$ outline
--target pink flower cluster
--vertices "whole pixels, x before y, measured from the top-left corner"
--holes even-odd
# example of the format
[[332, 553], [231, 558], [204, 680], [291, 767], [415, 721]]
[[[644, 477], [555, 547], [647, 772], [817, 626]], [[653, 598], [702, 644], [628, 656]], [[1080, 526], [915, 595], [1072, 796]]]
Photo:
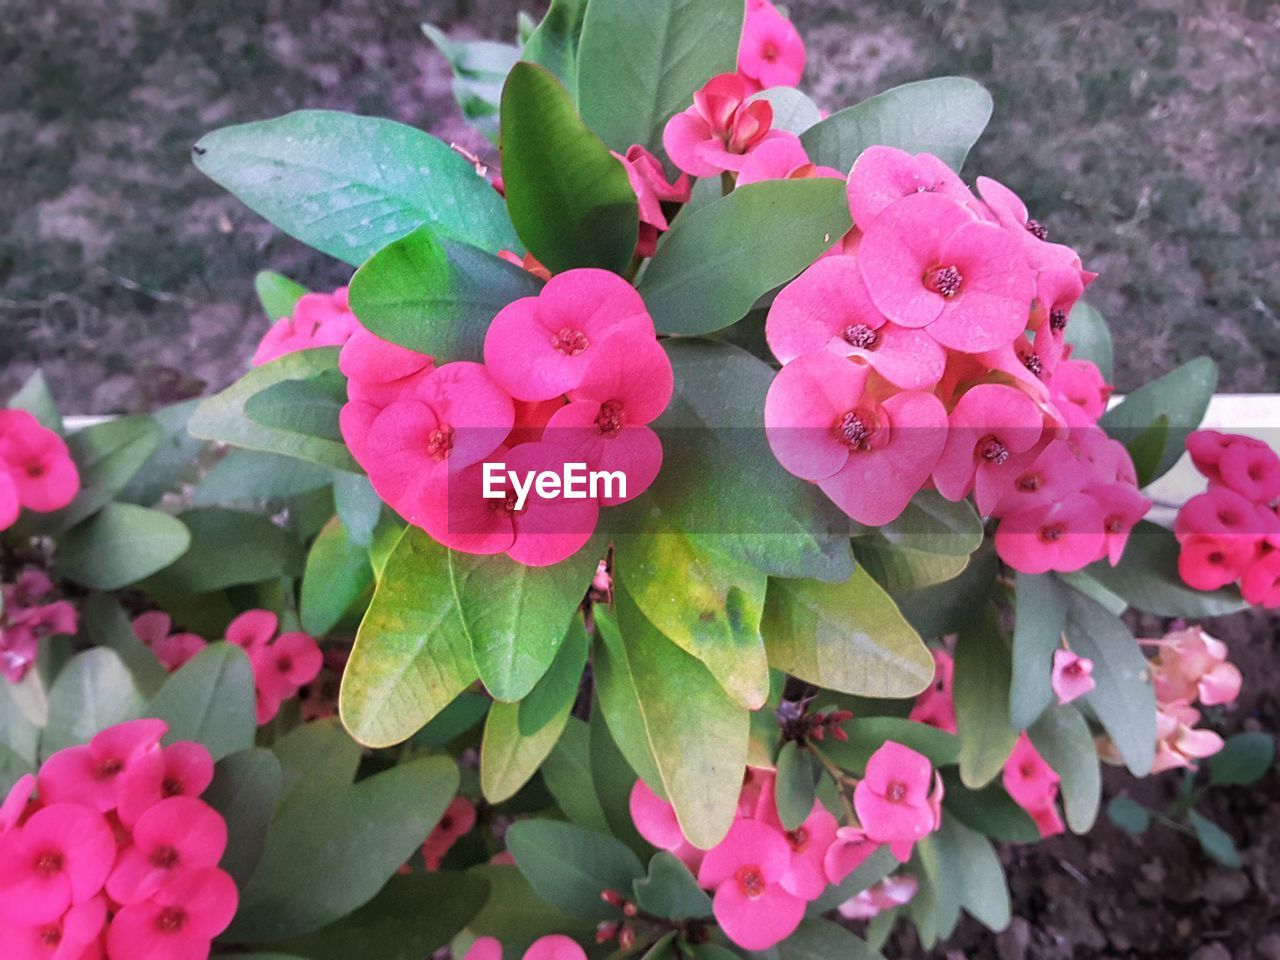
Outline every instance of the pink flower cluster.
[[347, 287], [341, 287], [331, 293], [306, 293], [297, 300], [291, 316], [277, 320], [260, 341], [251, 361], [254, 366], [263, 365], [286, 354], [302, 350], [330, 346], [342, 346], [359, 328], [359, 323], [349, 308]]
[[749, 766], [732, 825], [723, 841], [705, 852], [693, 846], [683, 834], [673, 808], [638, 780], [629, 800], [632, 817], [640, 834], [655, 846], [672, 852], [692, 870], [701, 886], [713, 892], [714, 916], [728, 938], [747, 950], [764, 950], [789, 936], [803, 919], [807, 903], [820, 897], [829, 884], [838, 884], [882, 845], [888, 845], [897, 859], [908, 860], [916, 841], [939, 827], [943, 785], [926, 757], [898, 743], [886, 742], [870, 757], [864, 777], [853, 790], [853, 805], [859, 824], [844, 826], [817, 800], [805, 821], [792, 831], [784, 828], [777, 812], [774, 770]]
[[1185, 444], [1197, 469], [1209, 480], [1209, 490], [1189, 500], [1179, 511], [1174, 528], [1181, 546], [1178, 565], [1181, 578], [1194, 589], [1213, 590], [1237, 581], [1247, 602], [1271, 609], [1280, 605], [1280, 456], [1266, 444], [1248, 437], [1201, 430], [1189, 435]]
[[50, 636], [75, 634], [78, 628], [78, 615], [75, 607], [68, 601], [44, 602], [53, 590], [53, 582], [42, 572], [32, 568], [22, 572], [14, 584], [0, 584], [0, 674], [11, 683], [19, 683], [34, 663], [38, 652], [39, 641]]
[[6, 529], [15, 523], [22, 508], [37, 512], [51, 512], [67, 506], [78, 492], [80, 483], [78, 471], [62, 438], [56, 433], [43, 426], [28, 411], [17, 409], [0, 409], [0, 530]]
[[1062, 833], [1065, 829], [1056, 804], [1059, 791], [1060, 777], [1042, 757], [1025, 732], [1020, 735], [1010, 756], [1005, 762], [1002, 773], [1002, 782], [1009, 796], [1029, 814], [1036, 824], [1043, 838]]
[[738, 53], [738, 72], [752, 92], [779, 86], [795, 87], [799, 82], [805, 69], [807, 55], [804, 43], [795, 26], [768, 0], [747, 0], [743, 30]]
[[167, 725], [153, 718], [123, 723], [99, 733], [87, 745], [66, 748], [49, 757], [36, 775], [21, 778], [0, 807], [0, 955], [9, 960], [198, 960], [209, 956], [212, 939], [230, 925], [239, 897], [233, 879], [217, 866], [228, 843], [224, 818], [198, 798], [213, 780], [213, 762], [208, 750], [198, 743], [182, 742], [160, 747]]
[[[522, 960], [586, 960], [585, 950], [576, 942], [563, 934], [553, 934], [543, 936], [534, 941], [522, 956]], [[503, 945], [499, 939], [489, 936], [476, 938], [466, 953], [463, 960], [503, 960]]]
[[1073, 249], [1046, 241], [1044, 229], [1009, 189], [979, 177], [980, 200], [937, 157], [872, 146], [859, 157], [847, 181], [855, 229], [832, 255], [824, 256], [778, 294], [766, 318], [766, 339], [782, 367], [766, 398], [765, 425], [771, 447], [786, 470], [817, 485], [855, 521], [877, 527], [898, 517], [918, 490], [932, 487], [951, 501], [973, 496], [980, 514], [1001, 519], [994, 543], [1003, 560], [1022, 572], [1072, 571], [1105, 557], [1117, 563], [1131, 528], [1148, 510], [1127, 451], [1096, 426], [1110, 392], [1094, 364], [1071, 358], [1062, 337], [1071, 308], [1094, 275], [1083, 270]]
[[273, 719], [284, 702], [298, 695], [300, 689], [317, 677], [323, 665], [323, 655], [314, 638], [300, 631], [277, 633], [279, 625], [277, 616], [269, 610], [255, 609], [238, 615], [227, 627], [226, 641], [245, 649], [254, 673], [257, 723], [261, 726]]
[[[341, 413], [342, 434], [355, 459], [366, 469], [379, 496], [405, 518], [450, 548], [477, 554], [504, 553], [521, 564], [539, 566], [560, 562], [581, 548], [595, 531], [599, 510], [639, 496], [657, 476], [662, 460], [661, 441], [648, 425], [665, 410], [673, 390], [673, 372], [642, 300], [632, 286], [615, 274], [599, 269], [574, 269], [553, 277], [537, 295], [515, 300], [493, 317], [484, 342], [484, 363], [454, 362], [437, 367], [432, 360], [359, 331], [343, 349], [339, 365], [348, 378], [348, 401]], [[524, 477], [547, 473], [562, 475], [572, 462], [592, 472], [619, 472], [625, 476], [625, 494], [602, 487], [589, 498], [571, 499], [539, 482], [521, 506], [510, 481], [496, 496], [486, 496], [486, 463]]]

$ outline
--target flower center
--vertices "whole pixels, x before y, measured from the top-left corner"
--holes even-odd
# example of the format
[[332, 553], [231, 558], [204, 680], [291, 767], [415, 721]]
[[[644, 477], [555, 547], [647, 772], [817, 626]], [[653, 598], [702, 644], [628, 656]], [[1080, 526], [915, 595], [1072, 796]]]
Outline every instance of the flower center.
[[1067, 324], [1068, 318], [1066, 312], [1060, 308], [1055, 308], [1050, 311], [1049, 321], [1051, 330], [1055, 332], [1060, 332], [1064, 330]]
[[976, 449], [977, 455], [986, 461], [995, 465], [1003, 465], [1009, 458], [1010, 454], [1001, 440], [993, 435], [987, 435], [978, 442]]
[[766, 885], [759, 867], [754, 865], [748, 865], [740, 868], [734, 876], [743, 895], [751, 899], [755, 899], [761, 896], [765, 891]]
[[569, 327], [563, 327], [551, 339], [551, 345], [560, 353], [566, 356], [577, 356], [589, 349], [590, 341], [582, 331]]
[[1122, 517], [1118, 515], [1111, 515], [1106, 518], [1104, 525], [1107, 532], [1114, 534], [1121, 532], [1124, 526], [1124, 521]]
[[907, 794], [907, 789], [906, 785], [898, 781], [891, 781], [888, 785], [884, 795], [887, 802], [894, 803], [898, 803], [903, 801]]
[[48, 877], [63, 870], [65, 861], [61, 851], [51, 850], [42, 853], [36, 858], [35, 865], [36, 872], [43, 877]]
[[1042, 374], [1043, 367], [1040, 359], [1035, 353], [1023, 353], [1020, 357], [1023, 364], [1032, 374], [1039, 378]]
[[845, 327], [841, 334], [845, 341], [856, 348], [868, 350], [873, 349], [878, 345], [880, 338], [880, 333], [864, 323], [857, 323]]
[[56, 926], [49, 926], [40, 931], [40, 942], [42, 946], [52, 949], [56, 949], [60, 945], [63, 938], [62, 930]]
[[1025, 225], [1027, 231], [1040, 240], [1046, 240], [1048, 235], [1048, 229], [1040, 222], [1032, 218], [1028, 218]]
[[858, 451], [867, 449], [872, 430], [871, 427], [860, 413], [855, 411], [848, 411], [836, 422], [835, 431], [838, 439], [852, 450]]
[[124, 764], [122, 760], [118, 758], [110, 758], [101, 762], [97, 768], [96, 773], [98, 779], [105, 780], [119, 775], [124, 770]]
[[291, 657], [287, 655], [284, 655], [276, 659], [276, 666], [279, 672], [283, 674], [288, 672], [292, 669], [293, 661]]
[[770, 62], [774, 61], [779, 55], [778, 47], [771, 41], [766, 41], [761, 50], [761, 56], [766, 60]]
[[454, 431], [452, 427], [447, 425], [441, 425], [432, 431], [428, 439], [427, 448], [427, 453], [434, 461], [440, 462], [448, 458], [454, 443]]
[[1065, 666], [1063, 671], [1067, 676], [1076, 677], [1080, 676], [1084, 672], [1079, 661], [1072, 661]]
[[1017, 489], [1023, 492], [1033, 493], [1039, 490], [1043, 484], [1043, 475], [1034, 472], [1022, 475], [1016, 482]]
[[33, 461], [26, 464], [25, 471], [27, 476], [34, 479], [39, 478], [45, 474], [45, 469], [44, 464], [38, 461]]
[[1028, 763], [1021, 766], [1020, 771], [1024, 779], [1032, 779], [1035, 775], [1036, 772], [1034, 767]]
[[1066, 531], [1065, 525], [1059, 523], [1047, 525], [1040, 529], [1040, 537], [1043, 541], [1051, 543], [1055, 542], [1061, 538]]
[[954, 265], [947, 266], [935, 266], [926, 271], [923, 278], [925, 287], [945, 298], [951, 298], [960, 292], [963, 281], [963, 277]]
[[169, 798], [183, 795], [184, 791], [182, 782], [174, 777], [166, 777], [163, 781], [161, 787], [162, 793], [165, 797]]
[[167, 907], [156, 917], [155, 926], [161, 933], [175, 933], [181, 930], [186, 924], [188, 917], [186, 911], [178, 907]]
[[150, 862], [154, 867], [166, 870], [170, 870], [178, 865], [180, 858], [177, 850], [171, 846], [165, 845], [157, 848], [152, 854], [150, 858]]
[[620, 401], [610, 400], [601, 404], [594, 423], [603, 437], [612, 438], [618, 436], [623, 424], [623, 405]]
[[809, 835], [806, 829], [802, 825], [793, 830], [786, 832], [786, 838], [793, 851], [797, 853], [803, 852], [806, 848], [809, 840]]

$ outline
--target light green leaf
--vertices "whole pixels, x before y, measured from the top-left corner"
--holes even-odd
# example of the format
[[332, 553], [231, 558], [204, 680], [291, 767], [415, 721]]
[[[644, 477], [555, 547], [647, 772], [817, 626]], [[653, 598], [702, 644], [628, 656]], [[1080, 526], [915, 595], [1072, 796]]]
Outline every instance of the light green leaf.
[[1046, 711], [1028, 731], [1033, 746], [1060, 777], [1060, 790], [1068, 825], [1074, 833], [1083, 834], [1092, 828], [1098, 813], [1101, 791], [1100, 764], [1093, 736], [1086, 721], [1075, 707], [1066, 704]]
[[352, 542], [340, 518], [334, 517], [322, 530], [314, 542], [308, 555], [301, 587], [300, 617], [303, 630], [314, 636], [321, 636], [332, 630], [349, 608], [373, 586], [374, 578], [367, 550]]
[[1015, 622], [1012, 651], [1012, 677], [1009, 692], [1009, 709], [1010, 721], [1016, 730], [1027, 729], [1044, 711], [1054, 699], [1051, 683], [1053, 653], [1060, 647], [1067, 614], [1068, 591], [1053, 575], [1032, 575], [1017, 573], [1015, 583]]
[[163, 684], [168, 674], [155, 655], [134, 633], [131, 622], [118, 602], [110, 595], [94, 594], [81, 605], [81, 627], [93, 646], [112, 648], [117, 653], [130, 672], [141, 694], [149, 697]]
[[1188, 814], [1189, 821], [1201, 846], [1209, 856], [1223, 866], [1232, 869], [1240, 869], [1242, 865], [1241, 859], [1231, 836], [1223, 829], [1193, 809]]
[[968, 557], [982, 545], [984, 533], [982, 522], [969, 501], [951, 502], [940, 496], [936, 491], [926, 490], [915, 495], [899, 517], [875, 529], [880, 536], [896, 546], [939, 555]]
[[994, 607], [987, 603], [984, 613], [960, 632], [955, 649], [954, 694], [958, 735], [960, 740], [960, 772], [963, 783], [972, 789], [981, 788], [999, 774], [1018, 737], [1009, 717], [1011, 670], [1010, 652]]
[[529, 693], [518, 704], [518, 728], [523, 735], [529, 736], [539, 731], [561, 713], [568, 714], [577, 698], [589, 649], [589, 641], [582, 616], [574, 615], [566, 636], [548, 670]]
[[1218, 382], [1217, 367], [1209, 357], [1200, 357], [1128, 394], [1121, 403], [1106, 412], [1099, 422], [1109, 435], [1130, 446], [1152, 427], [1160, 416], [1166, 418], [1169, 427], [1163, 438], [1162, 451], [1158, 458], [1146, 458], [1155, 460], [1155, 468], [1139, 473], [1139, 486], [1145, 486], [1166, 473], [1183, 454], [1186, 436], [1199, 426]]
[[339, 420], [340, 411], [347, 399], [346, 378], [338, 370], [325, 370], [306, 379], [286, 380], [271, 385], [247, 399], [244, 409], [245, 415], [259, 425], [332, 443], [343, 443]]
[[1024, 809], [1015, 802], [1002, 787], [993, 783], [978, 790], [972, 790], [965, 786], [956, 771], [947, 768], [942, 774], [945, 787], [944, 808], [946, 812], [955, 816], [970, 828], [997, 841], [1020, 843], [1034, 843], [1040, 841], [1040, 832], [1035, 822]]
[[487, 40], [451, 40], [445, 33], [430, 23], [422, 23], [421, 28], [424, 34], [448, 60], [453, 69], [453, 92], [463, 116], [490, 139], [495, 139], [498, 129], [498, 111], [502, 84], [514, 63], [520, 58], [520, 49], [514, 45]]
[[802, 922], [793, 934], [778, 944], [776, 949], [780, 960], [882, 960], [880, 954], [840, 924], [821, 918], [811, 918]]
[[88, 742], [94, 735], [113, 725], [142, 716], [145, 704], [124, 664], [116, 652], [107, 648], [92, 648], [72, 657], [57, 675], [48, 693], [48, 721], [40, 741], [41, 753], [45, 758], [63, 748]]
[[960, 575], [968, 567], [969, 557], [934, 553], [893, 545], [877, 533], [854, 537], [853, 546], [856, 561], [876, 582], [891, 594], [917, 590], [949, 581]]
[[170, 725], [165, 742], [196, 741], [205, 745], [216, 760], [252, 746], [256, 729], [254, 675], [244, 651], [231, 643], [216, 643], [207, 647], [168, 679], [150, 703], [147, 714], [164, 720]]
[[1010, 922], [1010, 902], [1003, 869], [991, 843], [981, 835], [960, 823], [956, 817], [944, 817], [939, 830], [920, 841], [917, 847], [921, 863], [939, 901], [938, 913], [945, 921], [940, 923], [940, 935], [948, 936], [960, 907], [994, 932], [1002, 931]]
[[500, 803], [514, 796], [533, 776], [554, 747], [568, 720], [573, 701], [569, 701], [546, 723], [534, 733], [526, 735], [521, 732], [518, 725], [519, 704], [495, 702], [489, 712], [480, 751], [480, 782], [485, 798], [491, 803]]
[[[634, 851], [647, 855], [652, 846], [639, 835], [630, 812], [630, 798], [638, 775], [651, 784], [660, 784], [661, 780], [649, 750], [631, 752], [646, 765], [636, 769], [623, 753], [611, 731], [602, 706], [597, 682], [597, 694], [589, 725], [589, 756], [590, 772], [596, 795], [608, 825], [608, 832], [624, 842]], [[593, 657], [593, 668], [603, 655], [598, 650]]]
[[572, 824], [546, 820], [523, 820], [512, 824], [506, 835], [506, 841], [519, 869], [539, 897], [571, 916], [597, 921], [620, 918], [621, 910], [601, 900], [601, 892], [609, 890], [625, 894], [630, 891], [633, 881], [644, 876], [644, 869], [635, 854], [617, 839]]
[[1133, 835], [1140, 835], [1150, 827], [1153, 812], [1124, 793], [1111, 798], [1106, 809], [1107, 817], [1117, 827]]
[[780, 86], [765, 89], [749, 99], [769, 101], [773, 112], [772, 129], [783, 130], [799, 136], [822, 120], [822, 111], [809, 97], [796, 88]]
[[169, 596], [202, 594], [239, 584], [257, 583], [279, 577], [300, 575], [304, 566], [303, 548], [295, 537], [260, 514], [209, 507], [191, 509], [180, 515], [181, 522], [190, 530], [191, 545], [182, 557], [149, 581], [145, 586], [158, 594]]
[[468, 924], [467, 933], [477, 936], [493, 936], [501, 941], [505, 953], [511, 952], [512, 957], [521, 956], [535, 940], [549, 933], [562, 933], [581, 938], [593, 935], [594, 925], [557, 909], [536, 894], [519, 870], [513, 866], [481, 865], [470, 869], [467, 873], [479, 876], [489, 883], [490, 894], [483, 908]]
[[187, 552], [192, 539], [187, 527], [180, 520], [160, 511], [125, 503], [110, 503], [88, 521], [73, 528], [61, 541], [57, 567], [60, 575], [90, 589], [113, 590], [129, 585], [167, 567]]
[[591, 731], [587, 723], [571, 716], [554, 748], [542, 764], [542, 779], [563, 814], [572, 822], [598, 832], [610, 832], [610, 827], [596, 790], [593, 777], [590, 739]]
[[[251, 450], [232, 449], [201, 478], [192, 496], [192, 503], [198, 506], [241, 504], [273, 499], [287, 499], [320, 489], [331, 484], [336, 472], [320, 466], [277, 454]], [[355, 476], [342, 472], [342, 476]]]
[[304, 286], [277, 272], [263, 269], [256, 274], [254, 283], [257, 296], [268, 318], [273, 321], [291, 316], [298, 300], [310, 291]]
[[63, 423], [42, 370], [37, 369], [10, 398], [6, 406], [11, 409], [21, 409], [31, 414], [43, 426], [59, 434], [63, 433]]
[[544, 67], [556, 76], [571, 94], [577, 94], [578, 54], [583, 20], [587, 6], [587, 0], [552, 0], [546, 14], [525, 42], [521, 58]]

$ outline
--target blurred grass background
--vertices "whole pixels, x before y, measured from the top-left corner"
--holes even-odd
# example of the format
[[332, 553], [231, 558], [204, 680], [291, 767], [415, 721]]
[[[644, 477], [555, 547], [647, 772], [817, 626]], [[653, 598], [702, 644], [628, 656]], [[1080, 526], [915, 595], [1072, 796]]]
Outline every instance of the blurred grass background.
[[[207, 129], [311, 106], [385, 115], [479, 147], [456, 115], [446, 65], [417, 30], [425, 18], [466, 36], [513, 39], [518, 7], [541, 13], [537, 0], [44, 0], [1, 0], [0, 65], [0, 397], [39, 364], [47, 369], [63, 407], [79, 412], [134, 411], [224, 385], [238, 375], [266, 325], [251, 291], [254, 271], [271, 266], [316, 287], [342, 283], [347, 270], [283, 237], [199, 175], [189, 163], [189, 146]], [[1089, 296], [1110, 320], [1117, 340], [1117, 387], [1125, 391], [1201, 353], [1220, 361], [1224, 391], [1280, 391], [1280, 4], [1258, 0], [1098, 0], [1068, 4], [1038, 0], [793, 0], [790, 9], [810, 47], [805, 89], [833, 110], [905, 81], [956, 72], [977, 78], [991, 89], [997, 106], [991, 128], [971, 158], [967, 179], [985, 172], [1017, 189], [1056, 239], [1075, 245], [1100, 276]]]

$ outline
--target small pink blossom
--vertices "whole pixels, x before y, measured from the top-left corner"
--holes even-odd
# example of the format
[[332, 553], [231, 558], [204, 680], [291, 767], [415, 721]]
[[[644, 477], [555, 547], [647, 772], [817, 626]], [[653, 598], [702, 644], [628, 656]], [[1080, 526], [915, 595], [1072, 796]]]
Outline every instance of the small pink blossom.
[[81, 804], [53, 802], [36, 811], [23, 824], [0, 838], [0, 920], [19, 925], [44, 924], [57, 920], [71, 907], [89, 901], [101, 890], [116, 857], [116, 841], [103, 814]]
[[641, 780], [636, 780], [629, 797], [629, 807], [631, 816], [638, 833], [647, 841], [657, 848], [669, 851], [678, 858], [696, 875], [705, 853], [689, 842], [681, 829], [672, 805], [658, 796]]
[[106, 884], [107, 892], [114, 902], [127, 905], [148, 899], [187, 870], [216, 867], [227, 845], [227, 826], [222, 817], [205, 803], [192, 797], [177, 796], [157, 802], [138, 818], [132, 829], [133, 844], [123, 850]]
[[575, 941], [569, 937], [561, 934], [550, 934], [541, 937], [534, 941], [525, 953], [522, 960], [586, 960], [586, 954], [582, 947]]
[[167, 798], [200, 796], [211, 783], [214, 775], [214, 764], [208, 749], [201, 743], [182, 741], [164, 747], [157, 751], [146, 751], [121, 775], [118, 785], [118, 812], [121, 822], [131, 828], [142, 814]]
[[470, 831], [476, 824], [476, 812], [474, 804], [464, 796], [458, 795], [453, 798], [443, 814], [423, 844], [422, 850], [425, 866], [428, 871], [435, 871], [440, 869], [444, 858], [457, 840]]
[[[927, 757], [907, 747], [888, 740], [868, 760], [864, 779], [860, 781], [854, 791], [854, 806], [859, 820], [868, 838], [874, 842], [889, 845], [892, 852], [900, 861], [908, 860], [916, 841], [936, 829], [938, 825], [938, 812], [930, 794], [933, 769]], [[937, 779], [932, 793], [937, 794], [941, 788], [941, 780]]]
[[1112, 389], [1105, 381], [1096, 365], [1087, 360], [1065, 359], [1058, 364], [1050, 382], [1050, 390], [1055, 400], [1060, 399], [1075, 405], [1092, 421], [1096, 422], [1105, 412]]
[[869, 839], [865, 831], [860, 827], [847, 826], [838, 828], [835, 838], [824, 855], [824, 872], [827, 879], [831, 884], [839, 884], [868, 858], [880, 848], [880, 844]]
[[674, 182], [668, 181], [660, 160], [640, 144], [630, 146], [625, 155], [613, 154], [625, 166], [633, 190], [637, 196], [640, 226], [637, 248], [637, 255], [651, 258], [655, 252], [658, 235], [670, 227], [661, 203], [686, 203], [690, 200], [691, 190], [687, 174], [681, 174]]
[[1245, 569], [1241, 582], [1241, 592], [1247, 602], [1266, 609], [1274, 609], [1280, 606], [1280, 550], [1271, 550], [1254, 561]]
[[836, 819], [819, 801], [815, 801], [809, 816], [794, 830], [785, 830], [779, 820], [776, 825], [782, 830], [784, 838], [791, 852], [790, 864], [779, 881], [784, 890], [807, 901], [816, 900], [827, 886], [826, 855], [837, 838], [838, 824]]
[[1072, 493], [1057, 501], [1049, 502], [1003, 517], [996, 532], [995, 543], [999, 556], [1017, 570], [1027, 573], [1043, 573], [1051, 570], [1064, 572], [1081, 569], [1099, 557], [1106, 548], [1102, 511], [1094, 499], [1083, 493]]
[[1188, 768], [1195, 769], [1198, 760], [1214, 755], [1222, 749], [1224, 742], [1220, 736], [1212, 731], [1195, 727], [1201, 718], [1199, 712], [1183, 700], [1159, 706], [1156, 717], [1156, 730], [1157, 742], [1155, 759], [1151, 773], [1158, 773], [1173, 769]]
[[887, 877], [866, 890], [862, 891], [842, 904], [837, 908], [842, 917], [853, 920], [868, 920], [887, 910], [902, 906], [910, 902], [918, 892], [919, 882], [914, 876], [906, 873]]
[[1190, 433], [1186, 440], [1186, 447], [1197, 470], [1213, 484], [1223, 484], [1220, 468], [1221, 458], [1228, 450], [1238, 447], [1255, 450], [1262, 449], [1269, 449], [1265, 443], [1256, 439], [1241, 435], [1225, 434], [1217, 431], [1201, 429]]
[[231, 621], [226, 630], [226, 641], [249, 651], [257, 647], [268, 645], [275, 635], [279, 624], [277, 615], [265, 609], [253, 609], [239, 614]]
[[16, 519], [15, 498], [18, 507], [38, 512], [51, 512], [67, 506], [79, 491], [80, 479], [78, 470], [65, 443], [58, 434], [41, 425], [32, 414], [20, 409], [0, 409], [0, 475], [7, 479], [0, 491], [0, 529], [4, 529]]
[[107, 917], [107, 906], [104, 897], [97, 896], [71, 907], [61, 916], [52, 920], [28, 924], [8, 923], [0, 924], [0, 955], [9, 960], [99, 960], [102, 956], [98, 942]]
[[256, 712], [259, 726], [274, 718], [283, 702], [296, 696], [301, 688], [315, 679], [323, 666], [323, 655], [314, 639], [301, 631], [281, 634], [271, 645], [259, 645], [249, 651], [249, 659], [254, 672], [256, 693]]
[[38, 791], [43, 804], [71, 803], [84, 805], [103, 813], [116, 809], [118, 802], [118, 786], [123, 777], [148, 754], [159, 750], [159, 742], [167, 730], [167, 725], [161, 720], [145, 718], [113, 726], [95, 735], [88, 744], [60, 750], [47, 759], [38, 773]]
[[757, 3], [748, 3], [738, 55], [738, 72], [754, 90], [783, 86], [792, 87], [798, 85], [805, 68], [807, 56], [804, 42], [792, 22], [767, 0]]
[[1063, 828], [1056, 809], [1056, 802], [1060, 778], [1034, 747], [1026, 733], [1022, 733], [1003, 769], [1002, 779], [1005, 789], [1016, 803], [1029, 813], [1036, 822], [1043, 838], [1061, 832]]
[[692, 106], [670, 118], [664, 130], [663, 146], [676, 167], [695, 177], [715, 176], [725, 171], [739, 171], [751, 151], [761, 143], [777, 138], [781, 132], [772, 129], [773, 110], [767, 100], [747, 100], [753, 91], [747, 80], [736, 74], [722, 74], [713, 78], [694, 94]]
[[736, 820], [724, 840], [707, 852], [699, 869], [698, 880], [702, 886], [714, 890], [713, 905], [714, 914], [725, 935], [737, 945], [747, 950], [765, 950], [789, 936], [803, 919], [806, 900], [785, 890], [781, 883], [791, 865], [791, 849], [780, 831], [760, 821]]
[[1232, 442], [1222, 453], [1217, 466], [1222, 485], [1257, 504], [1270, 504], [1280, 497], [1280, 456], [1268, 446]]
[[502, 943], [497, 938], [490, 936], [483, 936], [475, 939], [465, 955], [463, 960], [502, 960], [503, 950]]
[[0, 674], [12, 683], [20, 682], [34, 664], [42, 640], [57, 635], [73, 635], [78, 630], [78, 612], [69, 601], [41, 602], [55, 589], [52, 582], [41, 570], [27, 569], [22, 572], [14, 584], [0, 584]]
[[1044, 432], [1044, 415], [1040, 407], [1018, 388], [1000, 384], [980, 384], [964, 393], [951, 411], [943, 449], [932, 474], [938, 492], [949, 500], [961, 500], [972, 491], [980, 514], [991, 514], [1012, 481], [1027, 464], [1027, 454], [1034, 458], [1034, 450]]
[[1051, 678], [1051, 685], [1060, 705], [1069, 703], [1088, 693], [1095, 688], [1096, 682], [1092, 677], [1093, 661], [1082, 657], [1068, 650], [1058, 649], [1054, 654]]
[[359, 322], [348, 307], [347, 287], [341, 287], [329, 294], [308, 293], [299, 298], [290, 317], [278, 319], [260, 342], [251, 361], [252, 365], [258, 366], [295, 351], [328, 346], [342, 346], [359, 328]]
[[194, 960], [208, 956], [213, 939], [229, 926], [236, 910], [238, 894], [232, 878], [219, 868], [186, 870], [158, 890], [152, 898], [123, 907], [114, 917], [107, 931], [107, 948], [111, 960]]
[[207, 644], [205, 640], [196, 634], [187, 632], [172, 633], [172, 621], [168, 614], [161, 611], [149, 611], [134, 619], [132, 623], [133, 632], [156, 656], [167, 671], [174, 672], [197, 655]]
[[941, 649], [933, 649], [932, 654], [935, 664], [935, 675], [932, 685], [918, 696], [909, 715], [909, 719], [916, 722], [923, 723], [954, 734], [957, 729], [954, 699], [952, 690], [954, 671], [954, 661], [950, 653]]
[[972, 205], [974, 200], [965, 184], [944, 162], [932, 154], [922, 153], [914, 156], [894, 147], [874, 145], [865, 149], [856, 160], [848, 178], [847, 191], [851, 211], [855, 224], [864, 232], [887, 209], [899, 200], [920, 193], [936, 194], [964, 205]]
[[1198, 700], [1206, 706], [1229, 704], [1238, 697], [1242, 683], [1241, 671], [1227, 660], [1228, 650], [1223, 642], [1211, 636], [1197, 625], [1169, 632], [1162, 639], [1141, 641], [1146, 645], [1155, 648], [1156, 654], [1151, 663], [1152, 677], [1157, 699], [1161, 703]]

